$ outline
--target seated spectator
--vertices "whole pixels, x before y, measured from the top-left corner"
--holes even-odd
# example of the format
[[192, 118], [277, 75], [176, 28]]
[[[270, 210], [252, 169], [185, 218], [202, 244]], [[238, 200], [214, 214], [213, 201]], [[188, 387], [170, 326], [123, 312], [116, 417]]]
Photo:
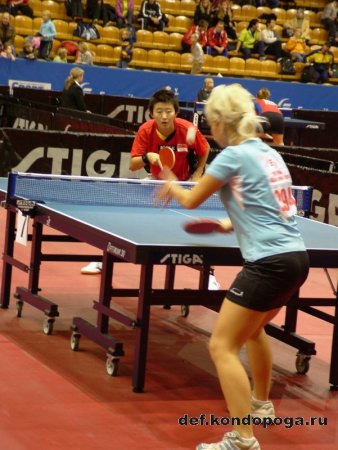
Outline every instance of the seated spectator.
[[192, 34], [198, 34], [199, 38], [198, 41], [199, 43], [202, 47], [204, 51], [206, 50], [207, 40], [207, 32], [208, 24], [205, 20], [201, 20], [198, 24], [199, 25], [192, 25], [189, 29], [184, 35], [182, 39], [182, 48], [184, 52], [190, 52], [191, 47], [192, 43], [191, 38]]
[[199, 37], [198, 33], [193, 33], [191, 36], [191, 52], [193, 60], [192, 64], [191, 73], [192, 74], [198, 74], [201, 72], [204, 61], [204, 54], [203, 49], [201, 45], [198, 41]]
[[86, 10], [88, 18], [92, 19], [94, 24], [101, 20], [102, 20], [104, 26], [112, 25], [116, 18], [115, 8], [111, 5], [109, 3], [105, 3], [101, 0], [87, 0]]
[[67, 60], [68, 53], [66, 48], [62, 48], [62, 47], [58, 49], [57, 53], [58, 54], [54, 57], [53, 62], [62, 63], [68, 63], [68, 58]]
[[213, 56], [227, 56], [227, 35], [224, 29], [224, 25], [223, 21], [218, 21], [215, 27], [210, 28], [207, 33], [207, 53]]
[[29, 0], [9, 0], [7, 3], [9, 13], [13, 16], [20, 14], [33, 18], [33, 11], [31, 7], [29, 5]]
[[233, 40], [237, 40], [237, 35], [235, 22], [233, 20], [233, 15], [231, 7], [232, 5], [231, 0], [223, 0], [219, 7], [217, 17], [224, 22], [224, 28], [227, 34], [228, 38]]
[[309, 18], [304, 15], [304, 9], [298, 7], [297, 12], [295, 17], [285, 22], [283, 26], [282, 37], [288, 38], [294, 35], [296, 29], [301, 29], [301, 36], [308, 42], [310, 39], [310, 23]]
[[122, 40], [121, 47], [122, 47], [121, 52], [120, 59], [117, 64], [117, 67], [122, 68], [128, 68], [128, 64], [129, 64], [132, 58], [133, 44], [130, 29], [126, 28], [125, 27], [122, 31], [122, 35], [121, 36]]
[[159, 3], [155, 0], [143, 0], [140, 11], [138, 20], [141, 24], [141, 29], [148, 29], [149, 27], [153, 27], [163, 32], [165, 26], [168, 20], [163, 13], [162, 15], [161, 7]]
[[333, 72], [332, 73], [334, 59], [333, 55], [330, 51], [330, 42], [326, 42], [320, 49], [314, 51], [307, 55], [306, 60], [306, 64], [312, 64], [313, 69], [312, 74], [312, 82], [319, 84], [326, 83]]
[[19, 52], [18, 56], [22, 58], [29, 59], [33, 60], [36, 59], [37, 51], [34, 47], [31, 40], [29, 39], [28, 39], [24, 42], [23, 49]]
[[121, 28], [128, 26], [131, 27], [132, 25], [133, 18], [134, 4], [134, 0], [116, 0], [115, 4], [115, 8], [117, 24], [118, 27]]
[[321, 20], [326, 30], [328, 30], [329, 40], [329, 41], [332, 45], [336, 40], [337, 24], [337, 20], [338, 4], [336, 0], [334, 0], [326, 5], [323, 11], [321, 18]]
[[274, 19], [270, 18], [266, 22], [266, 28], [262, 30], [261, 35], [263, 41], [265, 45], [264, 48], [265, 54], [269, 54], [275, 56], [278, 62], [282, 56], [282, 47], [281, 42], [274, 28], [276, 23]]
[[208, 99], [214, 87], [214, 80], [211, 78], [205, 78], [203, 88], [202, 88], [198, 91], [197, 98], [197, 102], [206, 102]]
[[54, 40], [56, 34], [56, 30], [54, 24], [51, 19], [51, 12], [47, 10], [42, 13], [42, 21], [39, 32], [41, 39], [40, 38], [39, 54], [39, 58], [43, 59], [48, 60], [50, 51], [51, 51], [53, 43], [53, 38]]
[[93, 56], [91, 52], [90, 52], [86, 43], [85, 42], [81, 42], [78, 46], [79, 48], [79, 52], [78, 54], [75, 62], [78, 64], [91, 65], [93, 65]]
[[259, 29], [259, 20], [255, 18], [250, 21], [246, 29], [242, 29], [238, 37], [236, 52], [240, 50], [242, 51], [244, 59], [248, 59], [253, 52], [257, 52], [260, 59], [265, 59], [264, 52], [264, 44], [262, 40], [261, 33]]
[[306, 39], [302, 37], [302, 30], [300, 29], [296, 29], [294, 35], [290, 37], [286, 44], [286, 50], [291, 53], [290, 54], [293, 60], [299, 62], [304, 62], [305, 57], [307, 53], [307, 46], [305, 40]]
[[67, 15], [71, 17], [74, 21], [78, 21], [83, 19], [83, 10], [82, 1], [80, 0], [66, 0], [66, 9]]
[[212, 14], [212, 6], [210, 0], [200, 0], [200, 1], [196, 8], [194, 16], [193, 21], [195, 25], [199, 24], [201, 20], [207, 21], [208, 27], [213, 17]]
[[5, 49], [8, 45], [11, 45], [14, 49], [14, 41], [16, 33], [15, 28], [15, 27], [10, 24], [10, 15], [8, 12], [4, 12], [2, 15], [0, 22], [0, 41]]
[[3, 47], [0, 52], [0, 57], [5, 59], [9, 59], [13, 61], [15, 61], [16, 58], [14, 54], [13, 53], [13, 49], [11, 45], [6, 45], [8, 46]]

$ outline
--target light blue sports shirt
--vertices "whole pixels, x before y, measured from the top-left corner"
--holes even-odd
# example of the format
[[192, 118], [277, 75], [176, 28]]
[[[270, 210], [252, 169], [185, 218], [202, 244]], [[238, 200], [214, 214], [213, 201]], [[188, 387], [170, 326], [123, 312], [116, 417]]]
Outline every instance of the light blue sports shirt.
[[296, 204], [291, 191], [291, 176], [281, 156], [273, 149], [264, 143], [258, 138], [251, 138], [238, 145], [225, 148], [211, 163], [206, 170], [207, 174], [225, 183], [220, 192], [220, 198], [227, 211], [237, 237], [243, 258], [251, 262], [265, 257], [288, 252], [305, 250], [305, 246], [297, 226], [295, 215], [297, 211]]

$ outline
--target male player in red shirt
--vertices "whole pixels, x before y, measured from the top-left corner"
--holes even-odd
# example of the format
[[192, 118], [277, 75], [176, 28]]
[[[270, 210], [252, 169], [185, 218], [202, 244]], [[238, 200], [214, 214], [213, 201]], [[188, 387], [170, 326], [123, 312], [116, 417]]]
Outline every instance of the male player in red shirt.
[[175, 164], [172, 169], [179, 181], [184, 181], [189, 180], [196, 181], [203, 173], [209, 152], [209, 144], [199, 130], [186, 120], [177, 117], [179, 107], [176, 95], [171, 91], [167, 89], [162, 89], [154, 94], [150, 99], [149, 108], [152, 119], [143, 124], [139, 129], [136, 136], [131, 150], [130, 167], [130, 171], [135, 171], [145, 167], [150, 169], [151, 175], [157, 179], [161, 170], [161, 165], [159, 157], [159, 151], [164, 147], [169, 147], [175, 152]]

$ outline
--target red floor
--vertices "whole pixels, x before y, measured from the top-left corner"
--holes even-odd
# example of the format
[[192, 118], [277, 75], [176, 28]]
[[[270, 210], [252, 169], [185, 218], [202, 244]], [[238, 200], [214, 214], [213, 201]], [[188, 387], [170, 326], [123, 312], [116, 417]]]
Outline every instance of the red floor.
[[[197, 442], [219, 440], [225, 430], [222, 426], [180, 426], [177, 420], [184, 415], [196, 416], [213, 414], [220, 417], [228, 415], [207, 350], [208, 337], [216, 314], [201, 307], [192, 307], [188, 319], [180, 318], [178, 306], [169, 311], [156, 306], [152, 308], [148, 364], [145, 394], [134, 394], [131, 390], [131, 374], [133, 359], [133, 331], [113, 321], [112, 332], [123, 341], [127, 355], [122, 359], [117, 377], [109, 377], [105, 370], [105, 354], [102, 349], [84, 338], [80, 342], [80, 352], [72, 352], [69, 347], [71, 318], [76, 315], [95, 321], [95, 315], [91, 306], [98, 293], [99, 276], [80, 276], [81, 263], [43, 263], [41, 278], [42, 295], [59, 303], [60, 316], [55, 323], [53, 336], [47, 336], [42, 333], [43, 314], [28, 305], [24, 306], [22, 318], [17, 318], [14, 298], [8, 310], [0, 310], [0, 344], [2, 350], [0, 396], [0, 450], [81, 449], [162, 449], [174, 450], [194, 449]], [[292, 427], [274, 426], [266, 430], [258, 426], [255, 432], [264, 450], [281, 450], [287, 448], [298, 450], [309, 449], [332, 450], [338, 448], [338, 393], [329, 391], [328, 376], [332, 326], [302, 313], [298, 333], [316, 342], [318, 355], [312, 358], [310, 370], [306, 376], [295, 375], [295, 350], [273, 339], [275, 359], [271, 395], [279, 417], [327, 417], [327, 426]], [[313, 270], [303, 292], [308, 295], [320, 294], [328, 297], [332, 294], [322, 270]], [[138, 269], [122, 264], [117, 270], [115, 283], [121, 287], [136, 286]], [[179, 281], [185, 287], [196, 286], [196, 273], [190, 269], [181, 268]], [[120, 299], [117, 306], [131, 315], [135, 312], [135, 299]], [[217, 269], [217, 277], [225, 288], [235, 270]], [[26, 285], [27, 275], [15, 270], [13, 286]], [[25, 257], [27, 250], [19, 245], [17, 254]], [[51, 251], [63, 249], [57, 244], [48, 244]], [[0, 211], [0, 230], [4, 225], [4, 212]], [[163, 272], [157, 271], [157, 282], [161, 284]], [[337, 272], [331, 271], [332, 279], [337, 280]], [[85, 246], [77, 245], [83, 252], [87, 250]], [[274, 322], [283, 323], [281, 317]], [[0, 236], [1, 250], [4, 245]]]

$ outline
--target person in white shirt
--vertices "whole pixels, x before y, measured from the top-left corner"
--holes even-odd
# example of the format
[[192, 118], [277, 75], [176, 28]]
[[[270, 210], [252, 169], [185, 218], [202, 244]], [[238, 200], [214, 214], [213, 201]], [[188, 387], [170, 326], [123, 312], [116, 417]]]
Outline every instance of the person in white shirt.
[[336, 42], [337, 42], [336, 34], [338, 29], [337, 26], [337, 20], [338, 4], [336, 0], [334, 0], [326, 5], [324, 9], [321, 17], [321, 21], [326, 29], [328, 30], [329, 38], [330, 43], [332, 44]]
[[281, 42], [275, 30], [274, 30], [276, 22], [273, 18], [269, 18], [266, 22], [266, 27], [261, 33], [262, 39], [264, 43], [265, 47], [265, 54], [269, 54], [275, 56], [277, 60], [280, 60], [282, 56], [282, 49]]
[[198, 33], [193, 33], [191, 36], [191, 52], [193, 59], [192, 67], [191, 70], [191, 74], [199, 74], [201, 71], [204, 61], [204, 54], [203, 49], [201, 45], [198, 41], [199, 37]]

